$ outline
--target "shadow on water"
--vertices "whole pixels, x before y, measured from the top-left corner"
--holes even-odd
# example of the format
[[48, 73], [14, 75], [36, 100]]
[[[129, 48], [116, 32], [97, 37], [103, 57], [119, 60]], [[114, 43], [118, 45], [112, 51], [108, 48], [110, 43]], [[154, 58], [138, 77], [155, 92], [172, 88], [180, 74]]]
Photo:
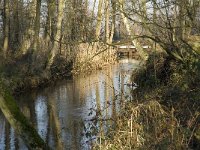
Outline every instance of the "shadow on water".
[[[112, 125], [112, 120], [120, 111], [121, 104], [127, 100], [131, 99], [130, 92], [130, 88], [125, 84], [129, 82], [132, 71], [138, 67], [138, 62], [134, 60], [127, 60], [120, 60], [118, 64], [109, 67], [103, 70], [95, 72], [90, 75], [81, 75], [77, 76], [72, 80], [65, 80], [57, 82], [56, 84], [36, 92], [27, 93], [17, 98], [17, 101], [23, 114], [27, 117], [37, 130], [39, 134], [49, 146], [55, 149], [91, 149], [91, 142], [94, 142], [97, 136], [100, 136], [101, 132], [106, 133], [107, 129]], [[12, 127], [7, 122], [0, 111], [0, 150], [9, 149], [21, 149], [26, 150], [27, 148], [23, 142], [16, 134]]]

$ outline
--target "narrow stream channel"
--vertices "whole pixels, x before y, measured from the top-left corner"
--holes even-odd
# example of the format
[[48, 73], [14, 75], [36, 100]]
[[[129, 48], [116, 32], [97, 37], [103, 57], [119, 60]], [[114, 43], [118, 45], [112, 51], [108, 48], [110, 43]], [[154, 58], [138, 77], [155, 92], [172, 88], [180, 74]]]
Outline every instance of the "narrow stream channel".
[[[76, 150], [81, 149], [90, 149], [92, 140], [94, 142], [97, 135], [98, 137], [98, 132], [105, 132], [111, 124], [110, 118], [114, 118], [117, 113], [120, 113], [120, 106], [125, 101], [131, 99], [130, 92], [130, 87], [128, 87], [126, 83], [128, 83], [133, 70], [138, 67], [138, 62], [135, 60], [122, 59], [118, 63], [103, 70], [95, 72], [90, 75], [80, 75], [70, 80], [66, 80], [58, 81], [56, 84], [34, 92], [24, 94], [16, 99], [23, 113], [35, 127], [43, 139], [54, 149], [72, 149]], [[11, 150], [26, 150], [27, 148], [23, 142], [15, 133], [13, 129], [5, 119], [2, 113], [0, 111], [0, 150], [10, 149]], [[103, 120], [101, 123], [94, 120]]]

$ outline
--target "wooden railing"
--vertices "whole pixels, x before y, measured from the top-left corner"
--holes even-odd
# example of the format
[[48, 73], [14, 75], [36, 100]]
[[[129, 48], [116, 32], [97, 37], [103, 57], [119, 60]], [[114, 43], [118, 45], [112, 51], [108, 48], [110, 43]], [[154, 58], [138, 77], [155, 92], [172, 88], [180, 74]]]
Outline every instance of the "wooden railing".
[[[135, 52], [136, 54], [137, 50], [135, 46], [131, 45], [121, 45], [117, 46], [117, 52], [118, 56], [125, 56], [132, 57], [134, 54]], [[146, 45], [142, 47], [144, 48], [142, 49], [147, 49], [147, 50], [151, 48], [150, 46]]]

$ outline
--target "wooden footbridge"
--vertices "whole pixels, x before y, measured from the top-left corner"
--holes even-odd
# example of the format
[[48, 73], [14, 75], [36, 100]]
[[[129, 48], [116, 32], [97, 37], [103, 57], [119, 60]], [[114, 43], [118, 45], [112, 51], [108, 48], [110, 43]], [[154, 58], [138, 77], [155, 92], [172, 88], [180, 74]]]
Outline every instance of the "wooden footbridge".
[[[117, 56], [120, 57], [126, 56], [129, 57], [133, 57], [137, 51], [136, 47], [132, 45], [119, 45], [117, 48]], [[143, 49], [149, 50], [151, 47], [149, 46], [143, 46]]]

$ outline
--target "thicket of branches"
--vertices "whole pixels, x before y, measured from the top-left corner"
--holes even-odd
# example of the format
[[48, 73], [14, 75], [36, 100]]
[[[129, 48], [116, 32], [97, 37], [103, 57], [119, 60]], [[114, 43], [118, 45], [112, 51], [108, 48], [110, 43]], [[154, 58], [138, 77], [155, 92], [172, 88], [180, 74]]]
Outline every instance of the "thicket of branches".
[[[140, 1], [136, 0], [100, 0], [96, 1], [84, 0], [61, 0], [57, 1], [51, 0], [29, 0], [25, 1], [19, 0], [0, 0], [0, 10], [1, 14], [0, 19], [0, 24], [1, 54], [3, 58], [13, 57], [13, 54], [22, 55], [27, 53], [31, 54], [31, 63], [34, 63], [40, 55], [48, 56], [47, 59], [46, 66], [49, 67], [52, 65], [54, 57], [59, 54], [67, 56], [74, 52], [74, 46], [79, 43], [103, 40], [105, 43], [109, 44], [113, 42], [113, 36], [116, 40], [118, 38], [120, 33], [124, 34], [124, 38], [131, 40], [140, 52], [142, 51], [140, 39], [147, 38], [157, 43], [171, 56], [183, 62], [186, 59], [192, 55], [199, 55], [198, 50], [189, 42], [193, 40], [190, 35], [199, 35], [199, 12], [199, 0], [165, 0], [161, 1], [153, 0], [148, 1], [144, 0]], [[141, 55], [145, 55], [144, 51]]]

